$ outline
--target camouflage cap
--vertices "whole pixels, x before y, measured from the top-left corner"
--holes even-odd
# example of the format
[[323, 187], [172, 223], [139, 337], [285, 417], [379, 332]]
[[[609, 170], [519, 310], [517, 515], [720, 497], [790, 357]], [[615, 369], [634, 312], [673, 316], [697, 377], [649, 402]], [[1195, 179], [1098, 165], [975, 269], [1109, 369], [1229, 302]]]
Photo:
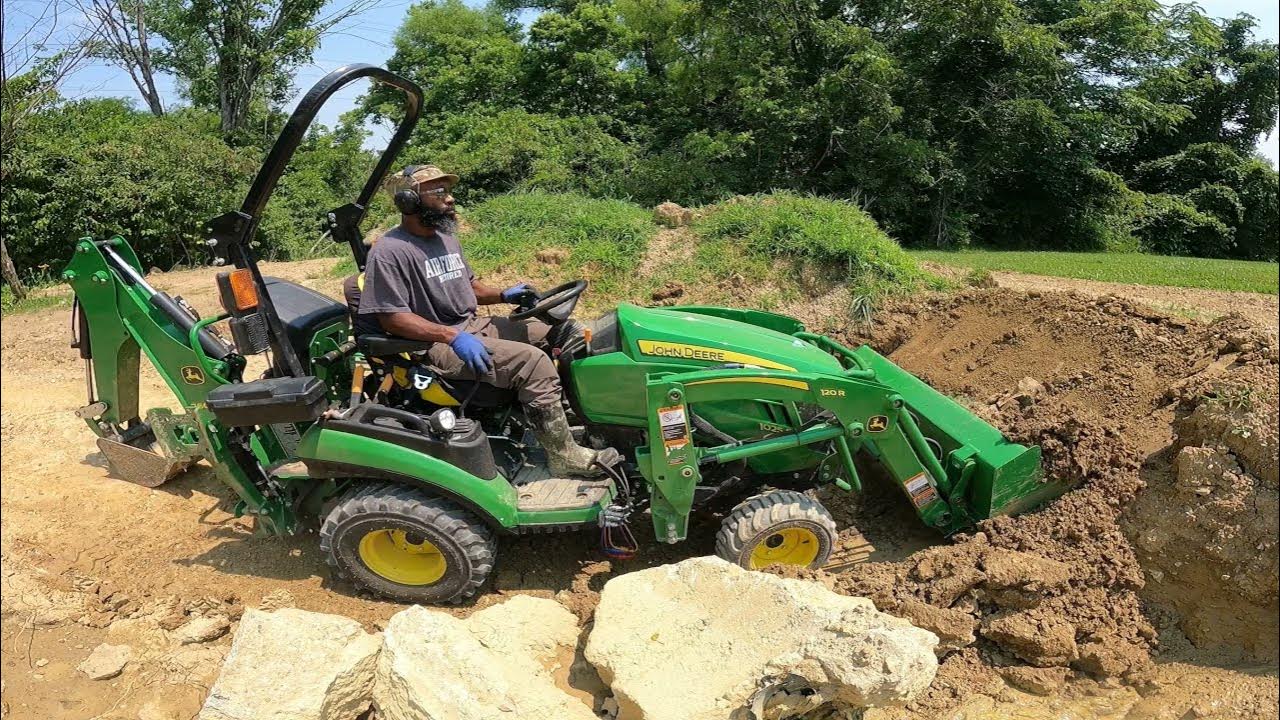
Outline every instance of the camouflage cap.
[[460, 178], [456, 175], [446, 173], [434, 165], [411, 165], [402, 170], [389, 175], [385, 184], [388, 193], [394, 196], [396, 192], [408, 189], [415, 189], [422, 183], [434, 180], [445, 179], [448, 187], [452, 187]]

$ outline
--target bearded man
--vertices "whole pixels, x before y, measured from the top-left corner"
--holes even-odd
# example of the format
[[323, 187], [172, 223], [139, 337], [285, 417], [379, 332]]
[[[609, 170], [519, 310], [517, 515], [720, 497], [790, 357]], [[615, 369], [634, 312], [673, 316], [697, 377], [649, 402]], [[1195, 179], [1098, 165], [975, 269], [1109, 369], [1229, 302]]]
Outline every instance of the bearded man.
[[501, 316], [477, 316], [477, 306], [501, 303], [516, 304], [534, 291], [525, 282], [501, 291], [480, 281], [471, 269], [456, 236], [457, 216], [451, 191], [459, 177], [429, 166], [410, 166], [389, 178], [388, 189], [402, 217], [399, 225], [383, 234], [369, 251], [355, 320], [357, 336], [378, 329], [391, 336], [433, 343], [426, 352], [427, 362], [445, 379], [474, 380], [514, 390], [537, 439], [546, 451], [550, 470], [554, 476], [601, 474], [599, 463], [612, 464], [618, 456], [613, 448], [597, 451], [576, 444], [565, 413], [559, 378], [545, 344], [552, 327], [538, 320], [513, 321]]

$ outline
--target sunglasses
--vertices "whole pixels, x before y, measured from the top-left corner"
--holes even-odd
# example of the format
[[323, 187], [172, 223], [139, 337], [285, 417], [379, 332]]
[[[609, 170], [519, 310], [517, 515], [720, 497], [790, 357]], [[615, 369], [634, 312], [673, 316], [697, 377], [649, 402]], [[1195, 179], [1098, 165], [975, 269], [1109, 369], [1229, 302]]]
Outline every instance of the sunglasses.
[[425, 189], [419, 191], [421, 195], [436, 197], [444, 197], [450, 193], [450, 189], [445, 187], [437, 187], [439, 188]]

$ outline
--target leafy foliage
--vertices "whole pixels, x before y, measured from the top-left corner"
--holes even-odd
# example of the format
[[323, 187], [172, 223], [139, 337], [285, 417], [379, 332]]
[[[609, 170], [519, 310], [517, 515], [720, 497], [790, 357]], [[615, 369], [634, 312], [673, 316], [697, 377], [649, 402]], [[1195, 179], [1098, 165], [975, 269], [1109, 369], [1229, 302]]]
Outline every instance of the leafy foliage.
[[[694, 225], [694, 232], [707, 243], [698, 249], [701, 254], [713, 256], [745, 254], [761, 258], [779, 258], [808, 263], [827, 269], [836, 268], [843, 280], [856, 287], [880, 290], [913, 287], [924, 278], [916, 263], [859, 208], [851, 203], [778, 192], [772, 194], [738, 198], [706, 209]], [[708, 256], [706, 264], [721, 264]]]
[[[428, 0], [414, 7], [397, 35], [391, 66], [428, 87], [427, 121], [412, 142], [417, 156], [454, 164], [477, 197], [525, 187], [567, 188], [595, 195], [694, 204], [779, 189], [852, 200], [908, 245], [1130, 250], [1140, 247], [1218, 256], [1275, 257], [1264, 205], [1273, 182], [1255, 167], [1248, 193], [1239, 181], [1207, 180], [1175, 189], [1145, 182], [1159, 164], [1184, 152], [1223, 153], [1235, 167], [1272, 124], [1278, 101], [1276, 45], [1254, 39], [1252, 17], [1213, 21], [1192, 5], [1164, 5], [1156, 0], [874, 0], [857, 4], [807, 0], [781, 8], [770, 0], [507, 0], [475, 10], [456, 0]], [[396, 108], [376, 91], [364, 102], [367, 114], [394, 118]], [[540, 10], [524, 34], [513, 18], [523, 9]], [[1143, 198], [1132, 191], [1176, 196], [1177, 200]]]
[[[78, 237], [124, 235], [146, 262], [164, 268], [208, 262], [203, 224], [214, 216], [238, 206], [262, 159], [258, 148], [234, 148], [221, 141], [217, 116], [190, 109], [155, 118], [118, 99], [67, 102], [34, 118], [26, 142], [16, 148], [6, 170], [8, 176], [0, 210], [5, 241], [19, 270], [32, 277], [61, 267]], [[331, 242], [319, 243], [321, 213], [352, 198], [372, 162], [359, 147], [359, 137], [342, 139], [319, 131], [310, 137], [282, 180], [262, 222], [259, 237], [265, 257], [289, 258], [330, 251]]]
[[[1184, 210], [1178, 210], [1178, 227], [1189, 228], [1188, 222], [1211, 229], [1165, 238], [1158, 237], [1163, 230], [1142, 227], [1149, 214], [1142, 212], [1138, 214], [1139, 228], [1147, 239], [1145, 246], [1155, 252], [1168, 252], [1215, 257], [1236, 257], [1250, 259], [1276, 260], [1280, 221], [1277, 194], [1278, 181], [1276, 172], [1264, 162], [1252, 156], [1242, 156], [1223, 143], [1199, 143], [1188, 147], [1177, 153], [1138, 165], [1134, 173], [1134, 185], [1144, 191], [1173, 194], [1192, 211], [1216, 222], [1208, 223]], [[1150, 201], [1159, 204], [1169, 205], [1168, 201]]]
[[650, 237], [657, 231], [649, 213], [636, 205], [622, 201], [594, 199], [568, 194], [529, 192], [496, 196], [471, 208], [465, 217], [476, 228], [466, 238], [468, 258], [477, 268], [488, 269], [531, 260], [538, 250], [556, 248], [568, 251], [567, 265], [578, 268], [589, 278], [602, 272], [608, 275], [629, 271], [637, 266]]

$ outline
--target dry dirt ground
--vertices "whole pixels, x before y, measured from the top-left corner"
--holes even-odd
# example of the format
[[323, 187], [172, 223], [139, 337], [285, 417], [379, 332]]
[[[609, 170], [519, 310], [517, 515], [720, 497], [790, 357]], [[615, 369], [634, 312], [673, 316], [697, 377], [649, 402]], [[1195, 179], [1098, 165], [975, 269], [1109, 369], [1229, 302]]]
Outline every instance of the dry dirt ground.
[[[1280, 321], [1280, 295], [1248, 292], [1239, 292], [1146, 285], [1139, 285], [1028, 274], [1006, 271], [994, 271], [989, 274], [993, 286], [1021, 291], [1048, 291], [1077, 292], [1094, 298], [1110, 295], [1120, 296], [1168, 313], [1185, 316], [1207, 321], [1232, 313], [1240, 314], [1259, 326], [1275, 328]], [[923, 265], [932, 273], [960, 281], [967, 274], [962, 269], [937, 263], [927, 262]]]
[[[1231, 315], [1206, 323], [1156, 311], [1140, 289], [1131, 300], [1103, 294], [986, 289], [903, 301], [878, 310], [873, 326], [842, 329], [845, 340], [867, 341], [941, 390], [961, 400], [1017, 440], [1042, 445], [1048, 472], [1081, 486], [1041, 512], [991, 522], [950, 544], [926, 534], [887, 488], [872, 486], [864, 498], [822, 492], [845, 531], [831, 566], [809, 576], [841, 592], [859, 594], [942, 634], [952, 647], [930, 692], [909, 710], [880, 716], [1077, 718], [1277, 717], [1276, 326]], [[83, 371], [69, 341], [65, 309], [3, 318], [2, 416], [3, 704], [5, 718], [192, 718], [229, 640], [187, 650], [148, 646], [131, 617], [175, 623], [197, 615], [285, 605], [348, 615], [375, 629], [398, 609], [330, 578], [311, 531], [286, 539], [254, 537], [251, 520], [234, 518], [230, 493], [202, 466], [153, 491], [110, 478], [88, 430], [71, 413], [84, 402]], [[453, 610], [464, 615], [514, 592], [556, 597], [588, 621], [602, 583], [615, 574], [713, 551], [714, 518], [708, 518], [685, 544], [664, 547], [642, 537], [644, 551], [632, 562], [604, 561], [587, 534], [504, 541], [495, 580], [470, 604]], [[109, 639], [151, 649], [115, 680], [89, 681], [74, 670], [94, 646]], [[211, 270], [155, 275], [155, 284], [207, 311], [214, 310]], [[328, 276], [329, 260], [269, 266], [265, 270], [337, 295], [339, 280]], [[149, 370], [142, 377], [143, 407], [168, 404], [168, 392]], [[570, 685], [596, 691], [580, 666]], [[810, 321], [831, 313], [811, 308], [797, 314]]]

